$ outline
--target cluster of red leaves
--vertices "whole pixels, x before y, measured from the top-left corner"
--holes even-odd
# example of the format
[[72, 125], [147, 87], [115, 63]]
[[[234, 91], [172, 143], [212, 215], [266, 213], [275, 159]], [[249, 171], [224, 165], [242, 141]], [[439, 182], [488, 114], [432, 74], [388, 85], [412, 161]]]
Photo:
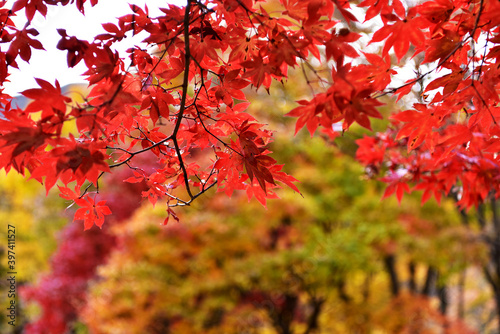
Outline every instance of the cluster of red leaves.
[[[298, 191], [293, 184], [296, 180], [282, 171], [276, 161], [268, 156], [271, 133], [244, 111], [249, 106], [241, 89], [249, 85], [270, 87], [272, 78], [279, 79], [286, 77], [287, 67], [296, 65], [296, 59], [306, 57], [308, 52], [298, 52], [294, 49], [307, 45], [297, 36], [291, 39], [288, 20], [277, 20], [254, 11], [252, 1], [231, 3], [218, 1], [208, 4], [190, 1], [185, 9], [171, 5], [163, 9], [164, 16], [151, 18], [147, 10], [131, 5], [131, 14], [119, 18], [117, 24], [107, 23], [102, 25], [106, 32], [97, 36], [92, 42], [68, 35], [64, 29], [58, 29], [61, 38], [56, 48], [67, 52], [68, 68], [83, 62], [88, 70], [84, 73], [91, 88], [85, 104], [75, 104], [63, 94], [57, 81], [54, 85], [37, 78], [40, 88], [26, 90], [22, 94], [32, 101], [25, 109], [11, 108], [8, 95], [2, 94], [3, 118], [0, 122], [0, 167], [8, 171], [12, 168], [23, 175], [26, 170], [49, 190], [58, 183], [62, 197], [72, 200], [81, 207], [75, 214], [75, 220], [84, 220], [86, 230], [94, 224], [100, 226], [110, 211], [104, 199], [98, 200], [90, 184], [97, 188], [99, 177], [122, 165], [134, 169], [135, 176], [124, 181], [135, 182], [145, 180], [149, 188], [141, 194], [152, 203], [164, 198], [171, 205], [186, 205], [213, 186], [230, 194], [236, 189], [246, 190], [249, 197], [256, 196], [264, 205], [266, 198], [275, 196], [272, 190], [280, 182]], [[26, 1], [18, 0], [11, 10], [2, 9], [2, 41], [11, 43], [7, 52], [0, 52], [5, 72], [0, 78], [0, 85], [7, 81], [9, 67], [16, 67], [18, 58], [29, 62], [32, 48], [44, 48], [35, 38], [38, 33], [31, 23], [33, 16], [46, 14], [48, 5], [67, 5], [70, 1]], [[147, 32], [145, 42], [161, 52], [157, 55], [137, 47], [128, 50], [133, 69], [126, 70], [123, 59], [112, 49], [113, 43], [140, 32]], [[161, 167], [150, 173], [135, 166], [136, 157], [148, 151], [156, 155]], [[20, 31], [9, 18], [23, 11], [28, 21]], [[192, 158], [200, 151], [212, 153], [212, 162], [201, 164]], [[66, 136], [62, 128], [75, 121], [79, 133]], [[83, 1], [77, 1], [78, 9], [84, 13]], [[183, 82], [176, 86], [172, 83], [180, 78]]]
[[[443, 194], [452, 195], [458, 199], [458, 203], [463, 209], [483, 203], [489, 195], [500, 196], [500, 171], [497, 153], [500, 143], [498, 135], [500, 130], [499, 125], [498, 93], [500, 72], [496, 63], [500, 29], [498, 19], [491, 14], [500, 8], [496, 1], [476, 1], [468, 2], [439, 0], [426, 2], [412, 9], [411, 20], [420, 32], [416, 34], [407, 33], [415, 47], [414, 54], [425, 52], [423, 63], [437, 62], [436, 69], [446, 74], [428, 79], [426, 73], [407, 83], [395, 93], [407, 94], [413, 85], [420, 86], [423, 95], [413, 108], [392, 114], [392, 126], [386, 133], [359, 140], [358, 159], [374, 173], [385, 172], [382, 180], [388, 183], [384, 197], [395, 193], [399, 201], [405, 192], [423, 190], [423, 203], [433, 195], [439, 202]], [[387, 36], [386, 30], [391, 26], [386, 25], [373, 35], [376, 42]], [[407, 53], [408, 47], [394, 44], [395, 52], [399, 59]], [[434, 93], [432, 99], [426, 95], [430, 92]], [[383, 52], [388, 53], [387, 41]]]
[[[159, 17], [151, 17], [147, 9], [132, 5], [130, 14], [118, 18], [118, 23], [103, 23], [104, 32], [90, 42], [68, 35], [64, 29], [58, 29], [61, 38], [56, 48], [67, 52], [68, 68], [84, 62], [91, 91], [85, 103], [77, 105], [61, 93], [60, 87], [39, 79], [40, 88], [22, 92], [33, 101], [25, 109], [11, 108], [9, 95], [0, 94], [3, 118], [0, 122], [0, 167], [8, 171], [12, 168], [23, 174], [26, 170], [49, 189], [59, 182], [63, 197], [73, 199], [82, 207], [75, 218], [85, 220], [87, 228], [94, 224], [101, 226], [109, 210], [104, 200], [96, 200], [88, 184], [98, 185], [99, 177], [121, 166], [134, 169], [135, 177], [125, 182], [145, 180], [149, 188], [141, 194], [153, 204], [162, 199], [168, 202], [168, 214], [173, 214], [170, 206], [187, 205], [212, 187], [231, 195], [234, 190], [244, 190], [264, 204], [266, 199], [275, 197], [273, 190], [281, 183], [298, 191], [294, 182], [269, 155], [271, 132], [245, 111], [249, 107], [242, 89], [248, 86], [270, 88], [272, 80], [285, 81], [290, 67], [313, 69], [315, 63], [329, 64], [330, 70], [326, 77], [313, 70], [324, 89], [303, 100], [288, 115], [298, 118], [296, 131], [306, 126], [312, 135], [320, 125], [333, 137], [332, 125], [341, 122], [343, 132], [355, 122], [370, 130], [370, 118], [380, 118], [381, 96], [395, 94], [399, 98], [410, 93], [414, 85], [422, 85], [422, 91], [440, 90], [430, 102], [422, 101], [409, 110], [394, 114], [392, 118], [400, 128], [396, 139], [406, 140], [412, 158], [385, 148], [393, 143], [387, 134], [379, 138], [390, 141], [382, 145], [389, 155], [380, 155], [380, 148], [360, 147], [360, 158], [380, 170], [385, 161], [389, 161], [388, 194], [395, 192], [399, 199], [413, 181], [427, 193], [449, 192], [457, 183], [462, 190], [461, 205], [468, 206], [481, 202], [491, 189], [498, 189], [497, 157], [495, 151], [499, 143], [497, 119], [499, 70], [497, 64], [500, 37], [497, 0], [434, 0], [409, 8], [400, 1], [363, 1], [356, 6], [365, 9], [365, 21], [381, 20], [373, 34], [352, 32], [347, 26], [358, 21], [347, 1], [313, 0], [281, 0], [282, 11], [270, 14], [255, 0], [188, 0], [185, 8], [167, 4]], [[69, 1], [17, 0], [11, 10], [0, 8], [0, 41], [9, 44], [8, 51], [0, 51], [0, 85], [6, 82], [10, 68], [17, 67], [18, 59], [29, 61], [32, 49], [43, 49], [31, 20], [36, 15], [46, 15], [48, 5], [68, 5]], [[423, 53], [423, 64], [437, 62], [436, 67], [399, 87], [389, 87], [397, 73], [391, 59], [392, 51], [399, 62]], [[128, 61], [113, 50], [113, 44], [140, 32], [146, 34], [144, 41], [157, 52], [137, 47], [129, 48]], [[149, 174], [135, 166], [136, 157], [148, 151], [155, 153], [161, 167]], [[381, 54], [358, 52], [362, 36], [381, 48]], [[24, 11], [28, 23], [21, 29], [16, 27], [10, 18]], [[76, 121], [78, 134], [64, 135], [65, 123]], [[451, 72], [424, 84], [434, 69]], [[212, 161], [196, 160], [199, 152], [211, 155]], [[85, 0], [75, 2], [83, 14]], [[336, 11], [342, 18], [333, 18]]]

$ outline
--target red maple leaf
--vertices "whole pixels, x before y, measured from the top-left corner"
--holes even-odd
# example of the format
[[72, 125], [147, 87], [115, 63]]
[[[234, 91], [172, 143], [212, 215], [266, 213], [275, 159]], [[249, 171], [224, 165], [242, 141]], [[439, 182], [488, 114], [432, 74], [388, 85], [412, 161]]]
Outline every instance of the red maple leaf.
[[438, 126], [443, 119], [443, 111], [427, 108], [427, 106], [420, 104], [415, 104], [414, 107], [418, 112], [411, 110], [407, 110], [391, 116], [392, 119], [405, 123], [398, 133], [396, 139], [399, 139], [408, 137], [407, 147], [408, 152], [419, 147], [428, 138], [428, 147], [432, 149], [435, 144], [433, 134], [433, 129], [438, 127]]
[[47, 13], [47, 7], [44, 0], [18, 0], [13, 4], [12, 8], [12, 12], [16, 12], [22, 9], [23, 8], [25, 8], [26, 18], [27, 16], [28, 21], [32, 21], [32, 20], [34, 16], [37, 11], [45, 17]]
[[410, 46], [410, 43], [419, 48], [423, 46], [425, 42], [425, 35], [422, 30], [423, 25], [417, 17], [417, 8], [410, 8], [404, 19], [401, 19], [394, 15], [390, 17], [395, 21], [392, 25], [386, 24], [375, 32], [370, 43], [379, 42], [386, 39], [383, 49], [383, 56], [387, 55], [390, 49], [393, 48], [399, 62], [407, 52]]
[[39, 49], [40, 50], [44, 50], [43, 46], [38, 40], [32, 39], [29, 35], [37, 36], [39, 34], [37, 30], [33, 28], [27, 29], [26, 28], [16, 32], [12, 41], [6, 54], [6, 60], [7, 64], [12, 66], [17, 67], [15, 60], [19, 54], [22, 60], [29, 62], [32, 53], [31, 48]]
[[91, 228], [95, 225], [101, 228], [104, 222], [106, 215], [110, 215], [112, 212], [106, 204], [105, 206], [106, 201], [100, 201], [95, 203], [93, 198], [86, 194], [83, 198], [75, 199], [75, 203], [81, 207], [75, 211], [74, 220], [83, 220], [84, 226], [84, 230], [87, 230]]

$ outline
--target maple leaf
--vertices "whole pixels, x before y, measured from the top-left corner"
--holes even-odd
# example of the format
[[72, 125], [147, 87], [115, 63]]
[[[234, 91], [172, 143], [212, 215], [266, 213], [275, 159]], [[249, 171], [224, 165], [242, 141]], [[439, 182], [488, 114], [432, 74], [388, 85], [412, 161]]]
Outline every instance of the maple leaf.
[[29, 35], [37, 36], [39, 34], [37, 30], [33, 28], [28, 29], [24, 29], [16, 32], [13, 40], [12, 41], [6, 54], [6, 60], [7, 64], [12, 66], [17, 67], [15, 60], [18, 55], [20, 56], [23, 61], [29, 62], [31, 55], [31, 48], [39, 49], [40, 50], [44, 50], [43, 46], [38, 40], [32, 39]]
[[352, 32], [348, 28], [343, 28], [335, 33], [333, 31], [329, 39], [327, 38], [325, 45], [326, 47], [326, 58], [328, 59], [332, 58], [339, 63], [339, 59], [346, 57], [357, 58], [359, 55], [352, 45], [348, 44], [354, 42], [358, 40], [361, 36], [360, 34]]
[[422, 4], [417, 7], [418, 13], [423, 17], [435, 24], [439, 24], [439, 23], [447, 21], [455, 10], [457, 9], [452, 0], [437, 0], [435, 1], [428, 1]]
[[428, 201], [431, 198], [432, 194], [438, 203], [441, 203], [442, 194], [445, 193], [445, 189], [443, 185], [435, 176], [430, 176], [432, 177], [427, 177], [422, 181], [417, 184], [414, 189], [417, 190], [424, 190], [421, 201], [422, 205]]
[[382, 115], [375, 108], [384, 104], [370, 97], [371, 91], [370, 89], [359, 91], [352, 89], [349, 95], [346, 96], [344, 92], [336, 91], [333, 96], [336, 105], [343, 115], [344, 118], [343, 129], [347, 130], [351, 124], [355, 121], [362, 126], [371, 130], [370, 122], [368, 116], [381, 119]]
[[244, 158], [244, 162], [247, 173], [251, 182], [255, 178], [266, 194], [267, 190], [266, 182], [275, 185], [273, 176], [267, 167], [277, 162], [270, 157], [263, 155], [253, 156], [255, 155], [249, 155]]
[[251, 181], [255, 178], [266, 194], [266, 182], [275, 185], [275, 183], [272, 175], [268, 168], [276, 163], [276, 160], [266, 155], [265, 154], [265, 146], [259, 146], [256, 142], [259, 138], [256, 132], [252, 131], [252, 127], [256, 125], [248, 124], [241, 129], [243, 129], [239, 136], [240, 145], [243, 152], [243, 160], [246, 171]]
[[[76, 3], [75, 3], [79, 11], [83, 14], [85, 14], [84, 5], [84, 3], [88, 0], [76, 0]], [[90, 0], [91, 6], [95, 6], [98, 2], [98, 0]]]
[[269, 168], [269, 170], [272, 175], [274, 179], [285, 184], [297, 193], [302, 194], [294, 183], [299, 181], [292, 176], [282, 171], [281, 171], [284, 165], [277, 165], [275, 164]]
[[127, 36], [125, 34], [127, 30], [126, 31], [125, 22], [122, 20], [119, 21], [119, 27], [114, 24], [110, 23], [104, 23], [102, 24], [103, 28], [109, 33], [97, 35], [95, 39], [104, 40], [110, 40], [114, 42], [119, 41], [120, 41]]
[[78, 185], [76, 186], [74, 190], [70, 189], [69, 187], [63, 186], [65, 187], [57, 185], [60, 192], [59, 196], [62, 198], [73, 201], [80, 198]]
[[104, 143], [80, 143], [74, 137], [70, 136], [70, 139], [62, 138], [52, 142], [58, 146], [48, 151], [45, 155], [37, 158], [44, 162], [36, 166], [31, 171], [31, 177], [40, 181], [45, 177], [45, 184], [47, 191], [54, 186], [58, 179], [67, 177], [70, 172], [72, 177], [68, 178], [65, 183], [76, 180], [78, 185], [82, 185], [87, 180], [96, 184], [102, 172], [111, 172], [107, 163], [106, 164], [107, 155], [103, 149]]
[[404, 19], [399, 19], [398, 17], [394, 17], [395, 21], [392, 25], [385, 24], [384, 26], [375, 32], [370, 43], [379, 42], [386, 39], [383, 49], [383, 56], [387, 55], [390, 49], [393, 48], [399, 62], [407, 52], [410, 46], [410, 43], [419, 48], [423, 46], [425, 42], [425, 35], [422, 30], [422, 22], [417, 17], [417, 8], [411, 8]]
[[266, 63], [261, 59], [254, 59], [256, 60], [246, 61], [241, 63], [241, 66], [245, 67], [248, 70], [244, 73], [243, 77], [250, 78], [253, 85], [258, 88], [262, 85], [269, 90], [271, 83], [273, 74], [278, 77], [284, 76], [283, 75], [279, 67]]
[[451, 73], [443, 76], [434, 80], [427, 85], [424, 92], [430, 91], [436, 89], [443, 87], [442, 99], [444, 99], [453, 93], [458, 87], [462, 82], [464, 78], [464, 71], [459, 67], [455, 64], [449, 64], [450, 69], [452, 69]]
[[413, 87], [417, 81], [413, 79], [412, 79], [405, 81], [404, 85], [401, 86], [395, 89], [394, 90], [394, 94], [398, 96], [396, 101], [398, 101], [404, 96], [410, 93], [411, 92]]
[[142, 192], [142, 197], [147, 198], [153, 206], [156, 204], [157, 200], [163, 198], [167, 192], [167, 188], [164, 184], [168, 177], [163, 173], [159, 172], [155, 172], [150, 175], [144, 179], [149, 190]]
[[274, 192], [270, 191], [265, 191], [260, 185], [256, 186], [252, 184], [246, 188], [246, 193], [249, 201], [254, 197], [265, 207], [266, 207], [267, 199], [275, 199], [279, 198]]
[[383, 198], [386, 198], [390, 196], [395, 193], [398, 201], [400, 203], [405, 192], [410, 194], [410, 188], [402, 176], [395, 172], [381, 179], [383, 181], [389, 183], [389, 184], [383, 194]]
[[200, 41], [195, 43], [191, 47], [192, 56], [200, 63], [203, 62], [204, 56], [211, 58], [212, 60], [219, 61], [219, 56], [217, 53], [217, 49], [222, 49], [222, 44], [216, 39], [205, 38]]
[[244, 34], [240, 34], [245, 30], [241, 28], [237, 27], [233, 26], [228, 27], [227, 32], [228, 35], [231, 36], [228, 41], [231, 47], [231, 51], [229, 55], [229, 61], [245, 61], [254, 59], [258, 54], [258, 40], [257, 36], [248, 37]]
[[12, 8], [12, 12], [16, 12], [18, 11], [25, 7], [26, 18], [27, 16], [28, 21], [32, 21], [32, 20], [34, 16], [37, 11], [45, 17], [47, 13], [47, 7], [45, 4], [46, 1], [42, 0], [18, 0], [13, 4]]
[[217, 160], [214, 164], [214, 168], [218, 171], [218, 179], [221, 180], [218, 184], [218, 191], [224, 191], [228, 197], [232, 196], [234, 190], [242, 190], [246, 188], [245, 184], [244, 182], [248, 179], [248, 175], [240, 176], [240, 171], [242, 170], [241, 163], [240, 159], [236, 159], [229, 153], [220, 151], [216, 152]]
[[220, 101], [221, 100], [230, 107], [233, 107], [233, 98], [240, 100], [245, 100], [245, 94], [240, 90], [250, 84], [249, 81], [242, 79], [239, 75], [242, 70], [238, 69], [237, 70], [233, 70], [226, 73], [219, 73], [220, 84], [219, 86], [213, 87], [208, 91], [213, 93], [216, 99]]
[[146, 97], [143, 100], [140, 109], [141, 110], [145, 109], [149, 107], [150, 116], [154, 126], [159, 119], [160, 116], [165, 118], [169, 118], [169, 106], [175, 103], [176, 101], [172, 95], [168, 93], [158, 89], [158, 90], [148, 92]]
[[170, 219], [170, 217], [172, 217], [178, 222], [180, 221], [179, 217], [177, 215], [171, 208], [167, 208], [167, 216], [164, 221], [163, 224], [163, 225], [167, 225]]
[[398, 0], [393, 0], [391, 5], [389, 5], [389, 0], [364, 0], [358, 5], [361, 7], [368, 7], [365, 16], [365, 21], [369, 20], [380, 14], [385, 15], [391, 14], [393, 10], [399, 17], [403, 17], [405, 14], [405, 9], [402, 3]]
[[141, 182], [145, 180], [145, 176], [142, 174], [134, 170], [133, 172], [134, 176], [128, 178], [122, 181], [124, 182], [133, 183], [137, 183]]
[[379, 90], [381, 91], [386, 88], [391, 81], [392, 80], [392, 76], [398, 74], [392, 67], [392, 66], [389, 54], [383, 58], [375, 54], [363, 53], [367, 61], [369, 61], [371, 65], [363, 64], [357, 66], [352, 69], [352, 77], [356, 78], [356, 82], [360, 84], [366, 84], [362, 81], [369, 81], [374, 90]]
[[303, 100], [297, 101], [299, 107], [295, 108], [285, 115], [291, 117], [299, 117], [296, 123], [295, 132], [296, 134], [302, 127], [306, 126], [312, 137], [321, 121], [332, 123], [334, 118], [340, 120], [341, 116], [341, 112], [338, 108], [333, 98], [327, 94], [318, 94], [310, 101]]
[[95, 225], [101, 228], [104, 223], [105, 217], [106, 215], [110, 215], [112, 212], [106, 204], [105, 206], [106, 201], [100, 201], [96, 203], [93, 198], [88, 195], [86, 195], [82, 198], [75, 199], [75, 203], [81, 207], [75, 211], [74, 220], [83, 220], [84, 224], [84, 230], [88, 230]]
[[[42, 134], [39, 128], [18, 125], [13, 131], [4, 134], [0, 137], [3, 144], [1, 148], [10, 150], [10, 154], [6, 154], [6, 150], [3, 154], [7, 156], [9, 159], [13, 159], [17, 157], [17, 156], [26, 152], [32, 152], [39, 147], [45, 145], [45, 139], [49, 136]], [[13, 126], [14, 124], [4, 120], [0, 120], [0, 126]], [[10, 149], [8, 147], [12, 145], [16, 146]]]
[[330, 34], [327, 31], [337, 23], [335, 21], [327, 20], [321, 20], [321, 13], [319, 9], [324, 6], [325, 1], [317, 0], [313, 0], [308, 3], [307, 11], [308, 13], [308, 17], [302, 25], [302, 31], [306, 39], [310, 41], [314, 44], [318, 44], [322, 42], [328, 38]]
[[73, 67], [77, 65], [84, 57], [86, 52], [89, 47], [89, 42], [80, 40], [73, 36], [71, 37], [68, 36], [65, 29], [58, 29], [57, 31], [62, 38], [58, 43], [56, 47], [60, 50], [67, 50], [68, 52], [67, 57], [67, 61], [68, 67]]
[[460, 45], [461, 41], [460, 36], [455, 31], [447, 29], [441, 28], [434, 33], [431, 38], [426, 43], [426, 52], [425, 57], [423, 63], [433, 62], [437, 60], [441, 63], [445, 59], [451, 55]]
[[331, 1], [335, 3], [336, 7], [348, 23], [353, 22], [358, 22], [357, 18], [347, 9], [350, 9], [350, 2], [347, 0], [333, 0]]
[[366, 136], [361, 139], [356, 140], [356, 144], [358, 145], [358, 149], [356, 152], [356, 159], [364, 165], [369, 165], [373, 167], [379, 165], [384, 161], [386, 150], [386, 145], [381, 141], [376, 138]]
[[284, 34], [278, 34], [272, 38], [272, 46], [270, 49], [271, 54], [270, 63], [280, 68], [287, 65], [294, 67], [297, 65], [297, 58], [303, 59], [306, 58], [306, 54], [303, 50], [309, 46], [313, 49], [316, 50], [309, 42], [302, 39], [298, 36], [287, 36]]
[[439, 145], [443, 146], [445, 149], [441, 154], [440, 160], [445, 159], [450, 152], [455, 149], [459, 146], [466, 144], [473, 138], [473, 135], [468, 127], [464, 125], [456, 124], [457, 125], [452, 125], [447, 128], [445, 134], [441, 136], [440, 140]]
[[428, 146], [432, 150], [435, 144], [433, 134], [433, 129], [438, 128], [444, 118], [446, 111], [441, 109], [427, 108], [427, 106], [420, 104], [415, 104], [414, 107], [418, 112], [410, 110], [404, 111], [390, 117], [393, 119], [405, 123], [398, 133], [396, 138], [399, 139], [408, 137], [408, 141], [407, 146], [408, 152], [419, 147], [426, 139], [429, 139]]
[[84, 60], [89, 70], [83, 74], [88, 76], [88, 80], [90, 85], [94, 84], [98, 82], [107, 77], [109, 77], [117, 71], [116, 67], [118, 63], [119, 59], [118, 54], [113, 52], [108, 46], [98, 47], [95, 45], [89, 45], [89, 52], [86, 52], [87, 57], [84, 57]]
[[497, 14], [500, 9], [500, 5], [495, 1], [486, 1], [484, 4], [484, 8], [481, 8], [481, 6], [476, 6], [474, 9], [474, 14], [479, 16], [478, 11], [482, 10], [480, 20], [477, 24], [481, 25], [485, 24], [487, 29], [491, 29], [500, 25], [500, 18]]
[[62, 95], [61, 88], [58, 81], [55, 82], [55, 86], [53, 86], [48, 82], [41, 79], [35, 78], [36, 81], [41, 88], [36, 88], [23, 91], [22, 94], [26, 97], [33, 100], [25, 110], [28, 113], [42, 111], [42, 119], [50, 116], [54, 114], [54, 111], [60, 114], [65, 114], [67, 106], [67, 104], [71, 102], [71, 98]]

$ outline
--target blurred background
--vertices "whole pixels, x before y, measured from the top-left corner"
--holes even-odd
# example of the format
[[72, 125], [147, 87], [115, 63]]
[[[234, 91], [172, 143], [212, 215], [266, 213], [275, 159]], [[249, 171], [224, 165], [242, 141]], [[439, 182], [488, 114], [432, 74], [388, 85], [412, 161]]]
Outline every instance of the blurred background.
[[[248, 200], [245, 193], [234, 193], [231, 198], [214, 190], [197, 200], [192, 207], [176, 209], [180, 222], [171, 219], [167, 225], [162, 225], [166, 215], [164, 202], [153, 207], [140, 199], [144, 184], [121, 182], [131, 174], [129, 169], [118, 170], [100, 184], [101, 194], [114, 213], [100, 230], [96, 227], [84, 232], [82, 222], [72, 222], [74, 207], [54, 193], [45, 194], [43, 186], [14, 174], [0, 176], [0, 221], [16, 226], [16, 257], [18, 297], [18, 317], [15, 329], [8, 325], [5, 311], [0, 312], [0, 333], [80, 334], [91, 333], [133, 334], [138, 333], [248, 333], [281, 334], [336, 333], [496, 333], [498, 320], [492, 291], [482, 270], [489, 264], [489, 250], [481, 226], [497, 212], [483, 208], [463, 212], [456, 208], [454, 199], [444, 197], [439, 205], [432, 199], [422, 206], [419, 194], [405, 196], [400, 205], [394, 197], [381, 200], [386, 186], [379, 182], [355, 160], [357, 142], [368, 132], [355, 125], [333, 141], [330, 130], [312, 137], [304, 129], [295, 135], [295, 119], [283, 117], [310, 88], [274, 83], [270, 94], [263, 90], [245, 92], [252, 103], [249, 112], [276, 131], [272, 157], [285, 164], [284, 170], [300, 181], [297, 185], [303, 196], [286, 189], [277, 190], [276, 198], [263, 203]], [[40, 75], [21, 67], [12, 82], [22, 82], [22, 87], [10, 87], [14, 94], [30, 83], [17, 75], [26, 74], [44, 77], [61, 74], [43, 60], [41, 64], [34, 64]], [[78, 103], [86, 94], [84, 85], [67, 85], [64, 91]], [[7, 277], [5, 242], [0, 244], [0, 277]], [[383, 132], [388, 126], [387, 121], [372, 120], [373, 130]], [[7, 305], [7, 280], [2, 280], [1, 305]], [[141, 157], [143, 167], [155, 168], [153, 157]], [[385, 116], [396, 105], [388, 99], [381, 111]], [[0, 238], [7, 241], [7, 229], [1, 229]], [[72, 15], [48, 14], [72, 20]], [[28, 102], [20, 98], [16, 103], [22, 107]], [[290, 75], [289, 83], [298, 82], [294, 76]], [[201, 153], [192, 159], [205, 159]]]
[[[165, 206], [158, 202], [154, 209], [148, 202], [141, 202], [142, 185], [121, 182], [130, 170], [124, 169], [103, 181], [101, 193], [114, 213], [101, 230], [95, 227], [84, 233], [82, 222], [71, 222], [73, 208], [56, 194], [46, 193], [41, 185], [13, 174], [0, 176], [0, 215], [2, 222], [16, 225], [16, 253], [19, 315], [15, 333], [301, 333], [493, 333], [496, 325], [496, 314], [492, 294], [480, 268], [488, 263], [488, 250], [472, 220], [475, 212], [458, 212], [452, 199], [443, 199], [440, 206], [433, 199], [422, 206], [419, 195], [406, 196], [399, 205], [393, 197], [381, 200], [385, 185], [371, 178], [355, 160], [356, 140], [363, 137], [365, 130], [355, 126], [332, 142], [326, 133], [311, 138], [305, 130], [294, 136], [295, 121], [282, 115], [292, 109], [301, 89], [276, 84], [270, 92], [248, 92], [248, 99], [253, 101], [250, 112], [276, 130], [272, 156], [285, 164], [284, 170], [298, 179], [303, 196], [283, 188], [264, 206], [254, 199], [249, 202], [245, 193], [236, 193], [230, 198], [214, 191], [199, 199], [192, 207], [177, 209], [180, 223], [172, 219], [164, 226]], [[84, 95], [84, 87], [75, 85], [65, 87], [74, 100]], [[0, 332], [8, 334], [11, 330], [2, 311]], [[374, 122], [374, 131], [382, 131], [388, 125], [383, 121]], [[154, 168], [153, 160], [144, 156], [142, 164]], [[1, 261], [2, 278], [6, 276], [6, 261]], [[382, 113], [394, 107], [389, 100]], [[1, 293], [2, 305], [6, 303], [7, 293]], [[6, 239], [6, 229], [0, 237]]]

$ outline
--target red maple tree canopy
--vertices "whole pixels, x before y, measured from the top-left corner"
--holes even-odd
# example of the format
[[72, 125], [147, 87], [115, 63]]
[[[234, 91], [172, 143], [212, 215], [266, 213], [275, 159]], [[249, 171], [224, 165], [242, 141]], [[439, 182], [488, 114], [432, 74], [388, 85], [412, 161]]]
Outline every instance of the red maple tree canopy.
[[[297, 118], [296, 130], [306, 127], [312, 135], [319, 128], [334, 138], [337, 123], [346, 132], [355, 123], [371, 130], [370, 118], [382, 118], [379, 108], [392, 96], [405, 101], [405, 107], [392, 107], [391, 126], [386, 132], [359, 140], [358, 160], [375, 174], [382, 172], [388, 185], [385, 196], [395, 193], [399, 201], [405, 192], [423, 189], [423, 199], [455, 193], [464, 208], [479, 204], [493, 191], [498, 198], [500, 177], [497, 152], [500, 145], [500, 129], [496, 120], [500, 115], [498, 89], [500, 72], [497, 62], [500, 55], [500, 2], [492, 0], [431, 0], [410, 8], [407, 2], [365, 0], [355, 5], [341, 0], [281, 0], [273, 3], [273, 11], [266, 11], [267, 1], [241, 0], [187, 0], [184, 8], [166, 4], [158, 17], [149, 16], [147, 7], [130, 6], [130, 13], [102, 26], [103, 32], [90, 41], [71, 36], [61, 27], [57, 49], [67, 52], [67, 67], [84, 62], [90, 91], [84, 103], [76, 103], [62, 93], [59, 83], [37, 79], [38, 87], [21, 93], [31, 101], [24, 109], [13, 106], [11, 96], [1, 92], [0, 147], [0, 167], [8, 172], [13, 170], [42, 182], [48, 191], [57, 184], [63, 197], [79, 205], [74, 219], [83, 220], [86, 229], [103, 224], [105, 216], [112, 213], [98, 193], [101, 176], [121, 168], [132, 168], [134, 175], [123, 182], [146, 182], [148, 190], [141, 195], [154, 204], [159, 200], [167, 201], [167, 216], [176, 217], [171, 207], [187, 205], [213, 187], [229, 195], [240, 189], [265, 204], [266, 198], [276, 197], [274, 190], [284, 184], [298, 192], [294, 178], [282, 171], [282, 165], [271, 157], [272, 130], [249, 113], [245, 93], [249, 88], [270, 90], [273, 80], [287, 84], [288, 71], [295, 69], [304, 72], [302, 85], [308, 93], [288, 115]], [[5, 86], [11, 69], [32, 58], [32, 49], [43, 49], [33, 17], [47, 15], [47, 6], [76, 5], [83, 15], [85, 6], [95, 5], [98, 0], [16, 0], [11, 9], [0, 1], [0, 38], [4, 46], [0, 52], [0, 85]], [[114, 49], [114, 43], [141, 32], [148, 48], [134, 47], [121, 55]], [[153, 172], [141, 169], [134, 160], [148, 151], [156, 155], [159, 167]], [[409, 63], [420, 69], [409, 77], [404, 65]], [[25, 24], [15, 25], [12, 16], [26, 16]], [[200, 152], [211, 159], [195, 159]], [[76, 123], [76, 131], [64, 131]]]

